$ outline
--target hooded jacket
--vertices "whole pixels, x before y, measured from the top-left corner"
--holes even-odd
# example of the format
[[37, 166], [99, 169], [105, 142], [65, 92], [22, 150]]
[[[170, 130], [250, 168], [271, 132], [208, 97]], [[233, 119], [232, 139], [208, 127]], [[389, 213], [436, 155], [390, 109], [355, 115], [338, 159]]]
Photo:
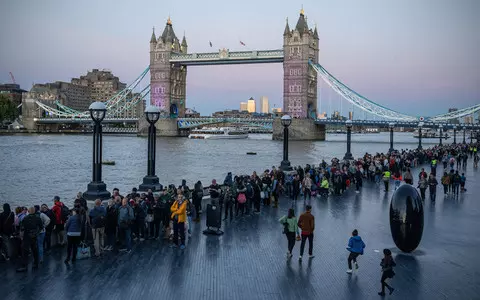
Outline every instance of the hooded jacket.
[[365, 246], [365, 244], [361, 238], [360, 236], [351, 236], [349, 240], [347, 250], [353, 253], [363, 254]]
[[3, 211], [0, 215], [0, 234], [4, 234], [8, 236], [10, 236], [14, 231], [15, 214], [11, 211], [10, 206], [7, 202], [3, 206]]

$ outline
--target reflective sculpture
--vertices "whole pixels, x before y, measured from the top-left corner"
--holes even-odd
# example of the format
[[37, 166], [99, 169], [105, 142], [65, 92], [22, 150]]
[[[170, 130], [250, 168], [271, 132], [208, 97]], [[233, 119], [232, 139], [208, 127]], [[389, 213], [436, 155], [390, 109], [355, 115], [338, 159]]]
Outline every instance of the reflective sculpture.
[[390, 207], [390, 225], [392, 237], [397, 247], [404, 252], [411, 252], [417, 248], [422, 238], [424, 221], [424, 215], [423, 206], [420, 194], [418, 192], [413, 186], [406, 184], [398, 188], [393, 195]]

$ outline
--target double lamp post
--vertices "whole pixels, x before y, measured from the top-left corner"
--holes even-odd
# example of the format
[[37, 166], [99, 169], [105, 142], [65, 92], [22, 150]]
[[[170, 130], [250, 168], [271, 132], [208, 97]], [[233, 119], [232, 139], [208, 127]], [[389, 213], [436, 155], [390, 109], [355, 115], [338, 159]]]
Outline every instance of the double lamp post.
[[[87, 186], [87, 191], [83, 193], [83, 198], [89, 201], [93, 201], [97, 199], [104, 200], [108, 199], [112, 196], [106, 189], [106, 185], [102, 180], [102, 127], [101, 123], [104, 119], [106, 115], [106, 105], [102, 102], [95, 102], [90, 105], [89, 109], [90, 115], [94, 123], [93, 132], [93, 143], [92, 176], [92, 180]], [[150, 189], [154, 191], [162, 189], [162, 185], [159, 183], [159, 179], [155, 174], [156, 133], [155, 123], [159, 120], [160, 114], [158, 107], [151, 106], [146, 109], [145, 114], [147, 120], [149, 124], [148, 135], [148, 158], [147, 175], [143, 179], [143, 183], [139, 187], [139, 191], [146, 191]]]

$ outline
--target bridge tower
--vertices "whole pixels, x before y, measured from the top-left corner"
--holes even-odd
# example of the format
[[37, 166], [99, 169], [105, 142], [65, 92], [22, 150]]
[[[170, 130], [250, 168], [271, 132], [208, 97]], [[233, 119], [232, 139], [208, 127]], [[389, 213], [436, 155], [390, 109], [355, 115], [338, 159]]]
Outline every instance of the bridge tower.
[[[314, 121], [317, 115], [317, 73], [309, 64], [309, 59], [314, 63], [318, 63], [319, 57], [318, 32], [316, 26], [313, 30], [308, 28], [307, 19], [302, 8], [295, 28], [291, 30], [287, 20], [283, 36], [284, 40], [283, 46], [284, 54], [284, 76], [283, 111], [291, 115], [293, 119], [289, 132], [292, 139], [301, 140], [324, 140], [325, 136], [325, 128], [321, 125], [315, 125]], [[282, 135], [283, 129], [279, 121], [275, 119], [274, 126], [273, 139], [283, 139]]]
[[171, 20], [169, 16], [163, 32], [157, 39], [153, 30], [150, 42], [150, 84], [151, 104], [159, 107], [161, 110], [178, 117], [184, 117], [186, 103], [186, 83], [187, 71], [186, 66], [182, 66], [170, 64], [170, 58], [172, 53], [187, 53], [188, 46], [184, 35], [181, 44], [174, 32]]

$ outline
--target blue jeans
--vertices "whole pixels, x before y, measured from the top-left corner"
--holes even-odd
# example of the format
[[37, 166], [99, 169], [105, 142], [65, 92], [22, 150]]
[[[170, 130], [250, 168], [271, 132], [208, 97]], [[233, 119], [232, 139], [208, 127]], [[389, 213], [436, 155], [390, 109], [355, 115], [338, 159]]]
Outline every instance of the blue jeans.
[[44, 244], [45, 232], [41, 232], [43, 233], [39, 233], [37, 236], [38, 253], [39, 261], [43, 261], [44, 248]]
[[131, 250], [131, 235], [132, 233], [130, 228], [126, 229], [120, 229], [122, 234], [123, 242], [123, 243], [127, 250]]

